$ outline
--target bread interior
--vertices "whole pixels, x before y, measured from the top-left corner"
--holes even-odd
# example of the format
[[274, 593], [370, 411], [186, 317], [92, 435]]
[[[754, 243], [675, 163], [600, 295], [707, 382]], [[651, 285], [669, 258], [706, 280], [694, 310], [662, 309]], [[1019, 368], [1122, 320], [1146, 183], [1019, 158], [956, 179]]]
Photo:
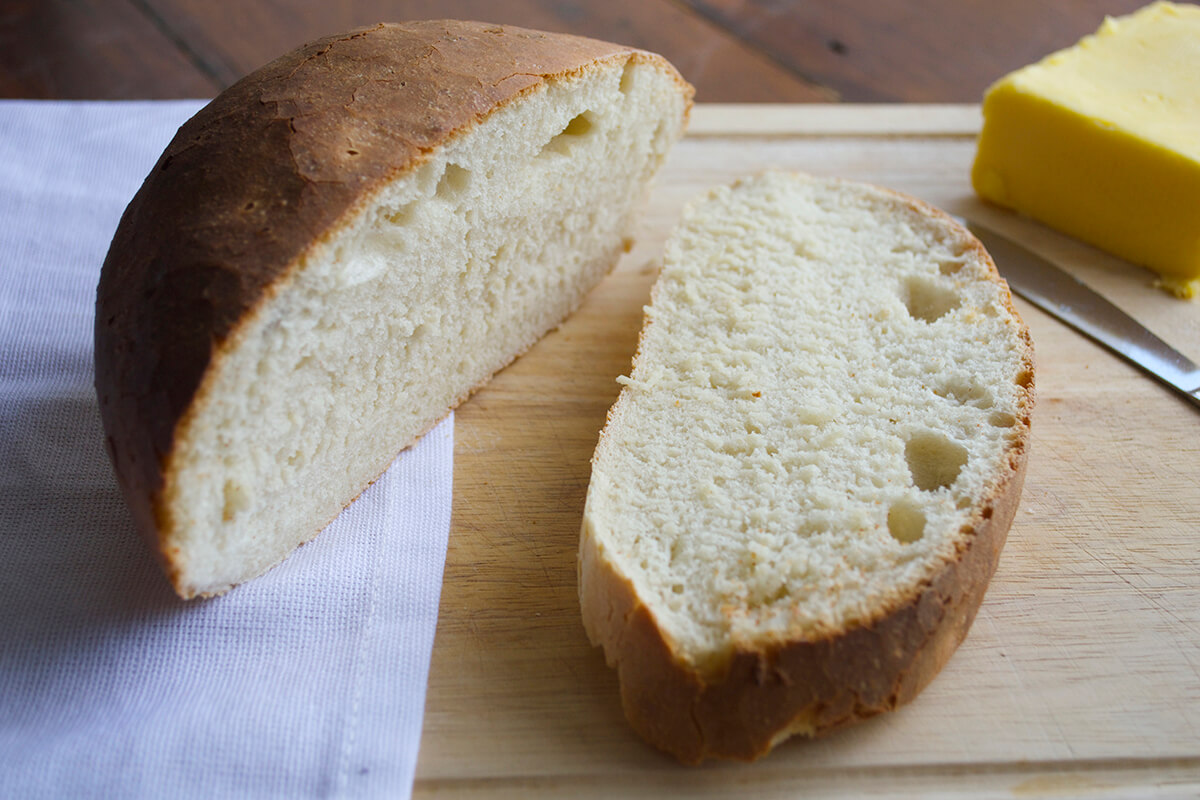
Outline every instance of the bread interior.
[[542, 85], [500, 108], [372, 196], [342, 228], [313, 246], [268, 302], [242, 324], [210, 371], [190, 415], [181, 423], [164, 490], [165, 548], [177, 571], [176, 586], [185, 595], [216, 593], [263, 572], [316, 533], [388, 466], [395, 456], [473, 390], [564, 318], [616, 262], [628, 241], [636, 203], [680, 130], [686, 105], [676, 77], [650, 60], [635, 56], [597, 65]]
[[719, 191], [692, 207], [667, 246], [664, 271], [648, 314], [638, 358], [597, 450], [585, 514], [583, 546], [601, 554], [647, 606], [676, 654], [702, 672], [719, 670], [735, 647], [751, 648], [833, 635], [897, 607], [954, 554], [1009, 470], [1010, 448], [1027, 427], [1031, 356], [1003, 287], [963, 229], [893, 194], [861, 185], [771, 173]]

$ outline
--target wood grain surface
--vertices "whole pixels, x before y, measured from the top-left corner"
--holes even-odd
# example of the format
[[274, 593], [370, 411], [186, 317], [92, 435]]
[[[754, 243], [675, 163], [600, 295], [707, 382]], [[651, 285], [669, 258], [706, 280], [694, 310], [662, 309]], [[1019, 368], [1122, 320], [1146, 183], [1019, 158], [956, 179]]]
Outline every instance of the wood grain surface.
[[977, 102], [988, 85], [997, 77], [1072, 44], [1095, 30], [1105, 15], [1127, 14], [1146, 4], [1145, 0], [1060, 0], [1050, 3], [1039, 0], [926, 0], [902, 2], [879, 0], [850, 4], [764, 0], [686, 0], [689, 7], [794, 73], [830, 91], [839, 99], [857, 102]]
[[942, 674], [913, 704], [822, 740], [789, 742], [755, 765], [717, 763], [697, 769], [681, 767], [637, 740], [621, 717], [615, 677], [582, 632], [576, 595], [575, 554], [592, 448], [617, 389], [616, 376], [627, 372], [663, 241], [686, 199], [707, 188], [765, 168], [795, 169], [877, 182], [992, 223], [1089, 281], [1190, 356], [1200, 360], [1200, 304], [1176, 300], [1153, 288], [1149, 273], [975, 200], [966, 181], [980, 115], [975, 106], [830, 106], [778, 107], [699, 106], [690, 135], [676, 148], [644, 214], [639, 243], [576, 314], [457, 411], [454, 511], [415, 796], [494, 797], [790, 797], [802, 794], [895, 798], [970, 793], [972, 797], [1089, 796], [1193, 796], [1200, 791], [1200, 577], [1196, 555], [1200, 529], [1200, 413], [1135, 370], [1019, 300], [1036, 342], [1038, 403], [1027, 486], [999, 568], [970, 636]]
[[236, 0], [6, 0], [0, 6], [0, 97], [87, 99], [206, 97], [275, 57], [311, 39], [379, 21], [443, 17], [484, 20], [573, 33], [634, 45], [665, 54], [696, 87], [701, 102], [977, 102], [984, 88], [997, 77], [1095, 30], [1106, 14], [1123, 14], [1145, 3], [1141, 0], [868, 0], [851, 3], [762, 0], [342, 0]]

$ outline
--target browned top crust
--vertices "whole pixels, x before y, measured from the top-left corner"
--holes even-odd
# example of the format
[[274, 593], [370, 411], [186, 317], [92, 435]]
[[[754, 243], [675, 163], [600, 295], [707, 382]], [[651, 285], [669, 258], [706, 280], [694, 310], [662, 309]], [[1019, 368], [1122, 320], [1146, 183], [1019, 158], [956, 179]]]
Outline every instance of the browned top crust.
[[111, 457], [140, 528], [154, 527], [153, 497], [162, 487], [162, 468], [178, 427], [213, 357], [244, 315], [266, 298], [268, 291], [312, 244], [336, 230], [343, 219], [387, 180], [420, 164], [428, 151], [550, 77], [576, 72], [595, 62], [637, 57], [663, 61], [659, 57], [591, 39], [474, 22], [426, 21], [402, 24], [384, 24], [314, 41], [272, 62], [228, 88], [181, 127], [125, 211], [105, 259], [98, 289], [95, 328], [96, 387]]

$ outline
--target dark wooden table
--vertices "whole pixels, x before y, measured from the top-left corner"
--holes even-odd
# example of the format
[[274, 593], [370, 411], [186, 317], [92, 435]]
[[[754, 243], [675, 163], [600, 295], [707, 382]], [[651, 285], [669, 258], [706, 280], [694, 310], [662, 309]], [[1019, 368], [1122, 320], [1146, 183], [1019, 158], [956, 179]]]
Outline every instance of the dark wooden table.
[[1126, 14], [1149, 0], [809, 0], [431, 0], [0, 0], [0, 98], [114, 99], [208, 97], [270, 59], [312, 38], [380, 21], [450, 17], [494, 21], [603, 38], [661, 52], [697, 87], [699, 102], [976, 102], [993, 79], [1095, 30], [1105, 15]]

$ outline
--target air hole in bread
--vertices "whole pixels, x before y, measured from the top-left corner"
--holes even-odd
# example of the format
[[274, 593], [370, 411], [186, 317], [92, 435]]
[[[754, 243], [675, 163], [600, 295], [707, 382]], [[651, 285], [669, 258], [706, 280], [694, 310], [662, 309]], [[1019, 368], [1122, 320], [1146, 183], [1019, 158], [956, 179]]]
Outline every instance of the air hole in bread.
[[969, 376], [954, 376], [933, 389], [934, 393], [941, 397], [949, 399], [963, 405], [968, 405], [983, 409], [991, 408], [995, 402], [990, 390]]
[[629, 94], [632, 88], [635, 72], [635, 62], [632, 58], [626, 61], [620, 80], [619, 91], [623, 94]]
[[681, 556], [683, 543], [681, 538], [677, 537], [671, 543], [669, 554], [669, 564], [673, 566]]
[[751, 605], [768, 606], [778, 603], [783, 600], [788, 596], [789, 588], [787, 582], [782, 582], [775, 585], [774, 589], [768, 593], [752, 595], [749, 599]]
[[384, 209], [384, 217], [388, 223], [400, 227], [409, 225], [413, 220], [415, 212], [415, 203], [409, 203], [397, 208], [388, 208]]
[[726, 439], [719, 450], [726, 455], [737, 456], [747, 456], [752, 454], [755, 449], [754, 443], [750, 436], [742, 437]]
[[989, 424], [995, 427], [1003, 428], [1012, 427], [1016, 424], [1016, 417], [1010, 413], [997, 411], [992, 413], [988, 418]]
[[443, 171], [435, 160], [430, 160], [419, 166], [416, 171], [414, 183], [417, 189], [418, 194], [425, 196], [433, 194], [438, 183], [442, 179]]
[[904, 285], [903, 302], [911, 317], [929, 323], [933, 323], [955, 309], [960, 305], [961, 299], [953, 289], [939, 284], [920, 276], [913, 276]]
[[955, 258], [942, 260], [939, 264], [939, 270], [941, 274], [949, 276], [954, 275], [961, 271], [965, 264], [965, 256], [960, 256]]
[[543, 148], [542, 153], [555, 153], [567, 156], [573, 146], [593, 132], [595, 126], [592, 114], [586, 111], [571, 119], [563, 130], [549, 141]]
[[792, 246], [794, 254], [800, 258], [805, 259], [814, 259], [819, 257], [819, 251], [815, 246], [814, 242], [806, 239], [798, 239], [792, 241]]
[[445, 200], [454, 200], [464, 194], [470, 183], [470, 171], [465, 168], [453, 163], [448, 163], [435, 192], [436, 196]]
[[968, 460], [968, 452], [964, 447], [941, 434], [931, 431], [923, 431], [912, 436], [905, 445], [905, 456], [914, 484], [923, 491], [934, 491], [951, 486], [956, 480], [962, 468]]
[[923, 511], [910, 502], [904, 501], [892, 505], [888, 512], [887, 521], [889, 534], [897, 541], [906, 544], [914, 542], [923, 537], [926, 523], [926, 517]]
[[237, 513], [246, 509], [250, 504], [248, 494], [242, 485], [231, 479], [227, 479], [223, 487], [223, 508], [222, 515], [225, 522], [231, 521]]

